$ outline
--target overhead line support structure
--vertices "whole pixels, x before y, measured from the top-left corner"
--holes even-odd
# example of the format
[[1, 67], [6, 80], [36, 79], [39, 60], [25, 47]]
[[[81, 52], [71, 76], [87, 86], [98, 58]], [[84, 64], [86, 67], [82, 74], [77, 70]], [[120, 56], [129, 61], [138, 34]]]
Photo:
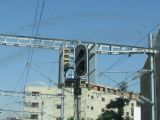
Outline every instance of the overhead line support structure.
[[159, 51], [155, 49], [151, 48], [142, 47], [132, 46], [125, 45], [109, 44], [103, 43], [87, 42], [75, 40], [68, 40], [62, 39], [48, 38], [40, 37], [24, 36], [16, 35], [0, 34], [0, 45], [8, 46], [25, 47], [40, 48], [44, 48], [54, 50], [59, 50], [62, 45], [64, 44], [69, 48], [73, 48], [75, 44], [79, 43], [83, 43], [89, 47], [89, 48], [94, 45], [96, 46], [96, 53], [99, 54], [109, 54], [113, 55], [126, 54], [139, 54], [158, 53]]
[[[74, 48], [75, 44], [80, 43], [82, 43], [86, 45], [89, 49], [93, 46], [96, 48], [94, 52], [96, 54], [106, 54], [111, 55], [132, 54], [143, 54], [154, 55], [160, 52], [158, 51], [160, 50], [152, 48], [152, 46], [149, 47], [151, 48], [143, 47], [131, 46], [125, 45], [109, 44], [105, 43], [101, 43], [97, 42], [98, 43], [92, 42], [87, 42], [75, 40], [58, 39], [50, 38], [37, 37], [29, 36], [12, 35], [6, 34], [0, 34], [0, 45], [7, 46], [25, 47], [40, 48], [44, 48], [54, 50], [60, 50], [61, 46], [65, 45], [67, 48], [72, 49]], [[155, 109], [155, 105], [154, 93], [155, 95], [154, 87], [155, 87], [154, 83], [154, 79], [152, 81], [152, 104], [153, 102], [152, 111], [152, 120], [155, 120], [155, 113], [154, 115]], [[152, 78], [155, 78], [153, 76], [152, 74]]]

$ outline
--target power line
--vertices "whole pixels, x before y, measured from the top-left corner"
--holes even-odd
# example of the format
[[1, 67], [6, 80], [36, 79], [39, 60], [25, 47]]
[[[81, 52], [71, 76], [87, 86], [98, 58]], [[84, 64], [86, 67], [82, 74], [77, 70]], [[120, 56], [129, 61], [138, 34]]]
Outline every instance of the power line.
[[98, 78], [101, 77], [102, 73], [105, 73], [106, 72], [110, 70], [117, 65], [123, 62], [128, 59], [128, 57], [124, 59], [122, 59], [126, 56], [124, 55], [118, 59], [109, 67], [102, 72], [101, 73], [101, 74], [98, 75]]
[[140, 82], [136, 82], [136, 83], [130, 85], [127, 87], [132, 87], [136, 85], [140, 84]]
[[[13, 91], [16, 91], [16, 87], [17, 88], [20, 81], [20, 79], [21, 81], [23, 77], [26, 70], [26, 67], [23, 72], [21, 74], [20, 78], [18, 79], [14, 88]], [[10, 102], [12, 97], [9, 97], [9, 98], [6, 103], [5, 105], [7, 105], [3, 107], [3, 108], [7, 106], [8, 106], [9, 102]], [[12, 103], [9, 107], [9, 110], [11, 108], [13, 104]], [[1, 91], [1, 90], [0, 89], [0, 91]]]
[[[48, 76], [41, 72], [31, 65], [30, 66], [30, 67], [42, 76], [50, 81], [52, 81]], [[53, 80], [54, 84], [57, 84], [54, 82]]]
[[[27, 84], [30, 71], [30, 68], [32, 61], [34, 53], [33, 47], [32, 49], [30, 59], [28, 59], [27, 63], [28, 69], [26, 79], [26, 81], [25, 86]], [[35, 37], [37, 37], [39, 30], [42, 17], [45, 3], [45, 2], [44, 0], [42, 6], [40, 16], [38, 23], [37, 29]], [[39, 3], [39, 2], [38, 0], [37, 4], [35, 17], [34, 24], [35, 24], [35, 22], [37, 18], [36, 16], [37, 16], [38, 7]], [[36, 40], [35, 38], [34, 45], [36, 44]], [[34, 25], [32, 25], [34, 26], [36, 25]], [[34, 27], [33, 28], [34, 31]]]
[[[48, 76], [41, 72], [31, 65], [30, 67], [42, 76], [47, 79], [53, 81], [54, 84], [58, 86], [58, 83], [57, 83], [50, 78]], [[64, 88], [62, 88], [62, 89], [71, 94], [73, 94], [73, 92], [68, 90]]]
[[[27, 75], [26, 75], [26, 82], [25, 82], [25, 86], [27, 84], [28, 81], [29, 73], [30, 72], [30, 67], [29, 64], [31, 64], [32, 59], [31, 58], [30, 56], [33, 56], [33, 48], [28, 48], [28, 57], [27, 57], [27, 63], [26, 63], [26, 67], [27, 67]], [[32, 34], [32, 37], [34, 35], [34, 29], [35, 29], [36, 20], [37, 20], [37, 14], [38, 14], [38, 6], [39, 6], [39, 0], [37, 1], [37, 4], [36, 4], [36, 12], [35, 12], [34, 23], [33, 23], [32, 31], [31, 34]], [[34, 42], [35, 43], [35, 42]], [[31, 49], [32, 49], [32, 50]], [[31, 53], [30, 53], [31, 52]], [[31, 55], [30, 55], [31, 54]]]
[[116, 83], [118, 82], [105, 74], [99, 71], [101, 75], [102, 75], [108, 78], [114, 82], [115, 83]]
[[[121, 63], [125, 61], [125, 60], [121, 61], [125, 55], [122, 56], [116, 61], [108, 68], [103, 71], [102, 73], [103, 73], [110, 70], [111, 69]], [[154, 27], [152, 28], [154, 29], [152, 29], [148, 32], [139, 40], [134, 44], [137, 45], [141, 42], [147, 37], [148, 37], [148, 34], [152, 32], [157, 28], [160, 26], [160, 24], [158, 24]], [[98, 76], [98, 79], [101, 75], [101, 74]], [[128, 56], [126, 60], [128, 59], [129, 58]], [[120, 61], [122, 62], [119, 62]]]
[[[25, 70], [27, 70], [26, 83], [24, 84], [27, 84], [29, 74], [30, 68], [31, 67], [27, 65], [30, 64], [31, 64], [33, 55], [33, 49], [31, 52], [31, 56], [29, 61], [30, 47], [28, 51], [27, 63], [25, 68], [23, 72], [22, 73], [20, 78], [22, 78], [25, 72]], [[37, 16], [38, 12], [39, 0], [37, 2], [35, 15], [34, 22], [32, 30], [32, 35], [33, 37], [35, 26], [36, 28], [35, 24], [36, 25]], [[41, 12], [40, 17], [38, 24], [38, 27], [36, 32], [36, 36], [37, 36], [39, 29], [40, 23], [42, 16], [43, 9], [45, 1], [43, 3]], [[21, 79], [19, 79], [16, 84], [15, 88], [13, 89], [16, 89], [16, 87], [18, 84], [20, 80]], [[11, 104], [10, 109], [11, 107], [11, 106], [14, 104]], [[16, 100], [17, 99], [13, 100], [16, 101]], [[9, 100], [10, 102], [10, 99]]]
[[128, 73], [133, 73], [137, 71], [108, 71], [104, 73], [115, 74], [128, 74], [126, 73], [130, 74]]
[[120, 84], [121, 82], [125, 82], [130, 78], [138, 73], [140, 71], [136, 71], [136, 72], [127, 77], [123, 80], [122, 81], [117, 83], [117, 84], [112, 87], [114, 87]]
[[[32, 34], [33, 36], [34, 32], [37, 16], [39, 3], [39, 0], [37, 2], [36, 11], [35, 15], [34, 22], [32, 30]], [[22, 73], [20, 78], [21, 78], [22, 78], [26, 70], [27, 70], [27, 72], [26, 83], [28, 80], [29, 70], [30, 69], [26, 67], [28, 67], [26, 63], [26, 66], [23, 72]], [[30, 48], [28, 50], [28, 54], [27, 61], [30, 61], [29, 60]], [[18, 83], [16, 84], [15, 89], [18, 84], [20, 80], [20, 79], [16, 82]], [[10, 109], [13, 105], [12, 103], [9, 108]], [[17, 99], [13, 100], [16, 101], [16, 100]], [[28, 63], [29, 62], [27, 62], [27, 63]], [[11, 97], [10, 96], [10, 98], [11, 98]], [[10, 102], [10, 99], [9, 100]]]
[[143, 41], [147, 36], [148, 38], [148, 34], [151, 33], [160, 26], [160, 24], [155, 25], [149, 32], [148, 32], [139, 40], [134, 44], [137, 45]]

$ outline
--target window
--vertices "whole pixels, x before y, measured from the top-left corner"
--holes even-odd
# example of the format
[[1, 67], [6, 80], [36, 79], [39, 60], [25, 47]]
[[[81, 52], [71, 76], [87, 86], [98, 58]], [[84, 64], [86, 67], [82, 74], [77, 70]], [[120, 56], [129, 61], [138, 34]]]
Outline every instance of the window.
[[32, 103], [32, 106], [30, 107], [37, 108], [39, 107], [39, 103]]
[[44, 105], [44, 101], [42, 101], [42, 105]]
[[94, 109], [92, 105], [91, 108], [92, 111]]
[[126, 112], [126, 115], [129, 116], [129, 112]]
[[105, 88], [103, 88], [103, 92], [105, 92]]
[[91, 96], [91, 99], [94, 99], [94, 96]]
[[57, 109], [61, 109], [61, 105], [57, 105]]
[[97, 86], [97, 90], [100, 91], [100, 86]]
[[131, 103], [131, 106], [134, 106], [134, 103]]
[[102, 101], [105, 101], [105, 98], [102, 98]]
[[38, 120], [38, 114], [32, 114], [31, 117], [31, 119], [37, 119]]
[[34, 103], [30, 102], [25, 102], [25, 107], [26, 107], [38, 108], [39, 107], [39, 103], [37, 102]]
[[131, 108], [131, 116], [134, 116], [134, 108]]
[[32, 92], [32, 96], [39, 96], [41, 94], [38, 92]]
[[100, 110], [103, 112], [105, 112], [105, 109], [103, 108]]

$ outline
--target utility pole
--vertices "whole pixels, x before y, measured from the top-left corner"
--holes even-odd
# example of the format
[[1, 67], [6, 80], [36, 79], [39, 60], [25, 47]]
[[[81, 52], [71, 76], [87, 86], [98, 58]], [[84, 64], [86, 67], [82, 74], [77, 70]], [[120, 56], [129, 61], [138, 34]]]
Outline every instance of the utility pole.
[[79, 78], [75, 78], [74, 87], [74, 94], [75, 108], [75, 120], [80, 120], [81, 116], [81, 93], [80, 82], [80, 78], [78, 77]]
[[43, 113], [44, 115], [43, 110], [44, 105], [43, 107], [44, 103], [42, 100], [41, 105], [41, 120], [43, 120]]
[[[152, 114], [151, 112], [152, 116], [152, 120], [157, 120], [156, 115], [157, 108], [156, 107], [156, 86], [155, 71], [155, 53], [150, 53], [152, 54], [149, 54], [150, 59], [150, 63], [151, 75], [151, 94], [152, 108]], [[154, 38], [153, 40], [153, 35], [151, 34], [149, 34], [149, 47], [152, 48], [153, 48], [153, 44], [154, 40], [153, 42]]]
[[64, 120], [64, 90], [62, 86], [61, 91], [61, 120]]

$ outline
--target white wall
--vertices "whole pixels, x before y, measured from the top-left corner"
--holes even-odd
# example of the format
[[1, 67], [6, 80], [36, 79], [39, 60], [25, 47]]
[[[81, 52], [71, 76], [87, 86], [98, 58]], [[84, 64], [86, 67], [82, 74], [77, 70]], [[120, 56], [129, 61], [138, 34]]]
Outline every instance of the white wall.
[[141, 108], [139, 107], [135, 107], [134, 110], [134, 120], [141, 120]]

